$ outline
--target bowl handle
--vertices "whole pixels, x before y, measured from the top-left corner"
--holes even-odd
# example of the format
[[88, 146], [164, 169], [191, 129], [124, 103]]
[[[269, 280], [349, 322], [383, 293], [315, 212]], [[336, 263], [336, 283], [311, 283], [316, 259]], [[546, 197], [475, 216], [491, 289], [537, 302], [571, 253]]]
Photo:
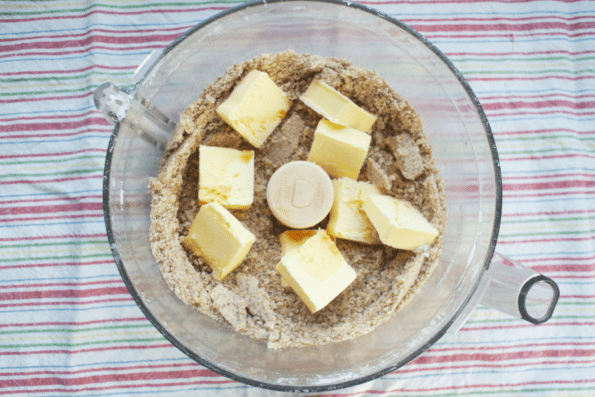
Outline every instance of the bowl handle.
[[483, 274], [478, 287], [463, 312], [451, 326], [447, 332], [456, 333], [463, 325], [477, 304], [481, 304], [517, 318], [521, 318], [533, 324], [540, 324], [548, 321], [551, 317], [560, 295], [559, 288], [553, 280], [499, 253], [495, 252], [488, 270]]
[[159, 149], [163, 150], [176, 126], [174, 122], [136, 93], [118, 87], [109, 81], [100, 85], [94, 92], [94, 102], [97, 109], [102, 112], [104, 116], [111, 124], [128, 123], [133, 131], [142, 138], [149, 142]]

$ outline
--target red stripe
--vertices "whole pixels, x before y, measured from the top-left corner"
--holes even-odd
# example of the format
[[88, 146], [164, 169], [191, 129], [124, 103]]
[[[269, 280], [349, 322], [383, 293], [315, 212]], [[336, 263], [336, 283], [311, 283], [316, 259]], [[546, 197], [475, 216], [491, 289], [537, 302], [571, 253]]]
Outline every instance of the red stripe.
[[[173, 346], [168, 343], [167, 344], [155, 345], [126, 346], [120, 346], [97, 348], [82, 349], [58, 350], [49, 350], [27, 351], [0, 351], [0, 356], [24, 355], [28, 355], [33, 356], [41, 354], [65, 354], [70, 355], [82, 353], [96, 352], [118, 350], [131, 349], [135, 350], [140, 349], [169, 348]], [[0, 390], [0, 394], [2, 393]]]
[[[419, 32], [443, 32], [447, 31], [466, 32], [504, 32], [508, 35], [518, 32], [527, 32], [537, 30], [553, 30], [574, 32], [580, 30], [595, 29], [595, 22], [588, 21], [568, 23], [554, 21], [546, 22], [522, 23], [515, 24], [509, 23], [504, 23], [490, 19], [486, 19], [480, 24], [467, 24], [463, 23], [457, 24], [442, 24], [432, 23], [420, 25], [413, 24], [412, 27]], [[445, 22], [440, 20], [437, 22]]]
[[122, 322], [147, 321], [146, 317], [130, 317], [128, 318], [113, 318], [101, 320], [93, 320], [78, 322], [60, 322], [56, 321], [50, 322], [22, 323], [0, 323], [0, 328], [7, 328], [11, 327], [22, 328], [36, 327], [59, 326], [65, 327], [71, 326], [78, 327], [87, 325], [100, 324], [111, 323], [113, 322], [118, 323]]
[[79, 287], [92, 285], [105, 284], [111, 284], [116, 283], [121, 284], [122, 280], [119, 278], [111, 280], [105, 280], [101, 281], [69, 283], [65, 282], [59, 283], [31, 284], [4, 285], [0, 285], [0, 290], [13, 289], [17, 288], [21, 289], [30, 288], [36, 288], [59, 287]]
[[103, 177], [101, 174], [96, 176], [83, 176], [79, 177], [59, 178], [55, 179], [37, 180], [27, 180], [5, 181], [0, 181], [0, 185], [23, 184], [32, 184], [45, 183], [62, 182], [79, 180], [90, 179], [102, 179]]
[[573, 81], [584, 80], [586, 79], [590, 80], [594, 77], [591, 74], [583, 76], [574, 76], [574, 77], [559, 75], [550, 75], [534, 77], [523, 76], [515, 77], [475, 77], [465, 76], [465, 79], [470, 82], [473, 81], [485, 81], [489, 82], [506, 81], [535, 81], [551, 79], [566, 80]]
[[74, 204], [53, 205], [20, 207], [0, 208], [0, 215], [31, 214], [63, 212], [86, 211], [103, 210], [103, 203], [76, 203]]
[[16, 380], [0, 380], [0, 388], [15, 387], [22, 387], [45, 386], [55, 385], [66, 386], [76, 386], [100, 383], [117, 382], [148, 381], [163, 379], [185, 379], [197, 377], [201, 377], [204, 370], [193, 369], [191, 370], [163, 371], [154, 372], [118, 373], [103, 375], [96, 375], [74, 378], [70, 377], [62, 378], [53, 377], [43, 378], [28, 378]]
[[540, 157], [535, 156], [523, 157], [505, 157], [505, 155], [501, 154], [499, 156], [501, 160], [504, 158], [508, 161], [512, 162], [515, 161], [531, 160], [529, 161], [538, 160], [552, 159], [561, 158], [572, 158], [581, 157], [586, 158], [595, 159], [595, 156], [586, 154], [578, 153], [570, 154], [548, 155], [544, 155]]
[[[478, 326], [476, 327], [464, 325], [458, 332], [465, 331], [474, 331], [493, 330], [508, 329], [529, 328], [533, 328], [536, 326], [534, 325], [519, 319], [519, 324], [514, 325], [510, 325]], [[584, 326], [589, 327], [595, 325], [595, 322], [589, 322], [585, 321], [581, 322], [557, 322], [552, 320], [545, 323], [539, 325], [540, 328], [565, 326], [580, 327]]]
[[530, 102], [520, 101], [514, 102], [512, 101], [504, 103], [482, 103], [482, 107], [486, 110], [517, 109], [524, 108], [541, 108], [564, 107], [575, 109], [590, 109], [595, 108], [595, 101], [585, 102], [579, 102], [560, 100], [549, 100], [547, 101], [538, 101]]
[[554, 242], [577, 241], [588, 241], [595, 240], [595, 236], [589, 236], [591, 237], [579, 238], [562, 238], [540, 239], [535, 239], [517, 240], [509, 241], [498, 239], [498, 244], [518, 244], [535, 243]]
[[563, 178], [576, 177], [595, 178], [595, 174], [579, 173], [561, 174], [557, 174], [551, 173], [553, 174], [543, 175], [519, 176], [506, 176], [505, 180], [530, 180], [543, 178], [554, 179]]
[[[100, 133], [108, 135], [111, 134], [111, 130], [88, 128], [84, 127], [103, 126], [114, 127], [104, 118], [101, 119], [97, 118], [93, 120], [89, 119], [76, 122], [66, 122], [62, 124], [58, 123], [42, 123], [14, 125], [7, 126], [5, 127], [17, 127], [19, 131], [53, 130], [58, 131], [63, 131], [68, 129], [83, 128], [83, 130], [74, 132], [64, 133], [29, 134], [13, 135], [6, 135], [0, 136], [0, 138], [7, 139], [47, 138], [48, 137], [52, 138], [65, 137], [80, 135], [87, 133]], [[106, 123], [94, 123], [91, 121], [98, 121], [102, 120]], [[0, 126], [0, 132], [10, 132], [8, 128], [3, 131]], [[26, 128], [30, 126], [32, 127], [30, 129]], [[61, 124], [63, 127], [59, 128]], [[16, 128], [12, 131], [18, 130]]]
[[[180, 34], [143, 34], [139, 32], [134, 36], [120, 36], [118, 32], [115, 36], [95, 35], [78, 40], [72, 40], [72, 36], [53, 36], [53, 40], [49, 41], [35, 41], [31, 38], [24, 42], [16, 44], [0, 46], [0, 52], [21, 51], [32, 49], [43, 49], [47, 50], [58, 49], [88, 47], [83, 51], [88, 51], [93, 48], [114, 49], [109, 47], [97, 47], [91, 46], [96, 43], [111, 44], [119, 44], [130, 45], [136, 43], [150, 43], [155, 45], [155, 42], [170, 42], [177, 38]], [[130, 47], [135, 49], [142, 48], [148, 48], [146, 47]], [[66, 40], [59, 40], [60, 37], [66, 38]]]
[[[199, 380], [201, 381], [179, 382], [155, 383], [147, 383], [142, 385], [142, 387], [163, 388], [167, 388], [183, 386], [200, 385], [218, 385], [222, 384], [235, 383], [234, 381], [226, 378], [220, 377], [220, 380], [214, 381]], [[138, 388], [137, 383], [132, 385], [120, 385], [108, 386], [94, 387], [70, 388], [66, 390], [70, 393], [74, 393], [84, 391], [101, 391], [113, 389], [121, 389]], [[49, 389], [46, 388], [42, 389], [29, 389], [25, 391], [13, 391], [8, 393], [21, 393], [44, 392], [46, 393], [51, 392], [65, 392], [64, 388]], [[0, 394], [6, 394], [7, 392], [0, 391]]]
[[595, 131], [578, 131], [574, 129], [568, 129], [560, 128], [558, 129], [550, 129], [528, 130], [513, 131], [505, 132], [499, 132], [495, 133], [496, 136], [507, 135], [515, 135], [536, 134], [546, 134], [553, 133], [568, 132], [577, 135], [590, 135], [595, 134]]
[[90, 152], [97, 152], [105, 154], [107, 150], [105, 149], [87, 148], [82, 150], [65, 152], [33, 153], [14, 154], [8, 155], [0, 155], [0, 159], [16, 159], [34, 157], [46, 157], [65, 156], [85, 153]]
[[88, 195], [86, 196], [80, 196], [62, 197], [54, 198], [38, 199], [16, 200], [4, 201], [0, 201], [0, 204], [12, 204], [16, 203], [20, 204], [25, 203], [46, 202], [57, 201], [78, 201], [88, 199], [102, 199], [102, 195]]
[[520, 190], [524, 191], [531, 190], [556, 189], [562, 189], [582, 187], [595, 187], [595, 180], [576, 180], [570, 181], [567, 180], [563, 181], [548, 182], [536, 183], [512, 184], [503, 184], [503, 190], [508, 191], [515, 191]]
[[[84, 32], [65, 35], [61, 34], [42, 36], [23, 36], [12, 38], [4, 38], [3, 42], [20, 41], [26, 42], [36, 40], [52, 40], [63, 37], [74, 39], [91, 35], [103, 37], [107, 37], [127, 35], [148, 34], [152, 34], [156, 32], [178, 32], [182, 33], [193, 26], [193, 24], [171, 28], [140, 29], [138, 30], [121, 30], [99, 29], [85, 29]], [[107, 33], [112, 36], [100, 36], [99, 33]], [[129, 27], [124, 24], [123, 28]]]
[[59, 371], [49, 370], [25, 372], [11, 372], [0, 373], [0, 376], [14, 376], [12, 377], [21, 376], [46, 375], [65, 375], [82, 374], [92, 372], [104, 372], [108, 371], [113, 372], [125, 370], [128, 371], [132, 371], [146, 369], [152, 370], [153, 369], [179, 368], [188, 367], [197, 367], [196, 370], [202, 373], [201, 377], [217, 377], [221, 376], [212, 371], [201, 366], [195, 362], [189, 363], [179, 363], [156, 365], [141, 365], [121, 367], [101, 367], [68, 371]]
[[[540, 348], [544, 347], [551, 348], [553, 343], [548, 342], [546, 343], [537, 343], [515, 344], [507, 343], [506, 345], [496, 346], [487, 346], [483, 345], [480, 347], [476, 346], [468, 347], [460, 346], [462, 347], [442, 348], [438, 348], [433, 346], [427, 350], [426, 354], [430, 354], [446, 352], [463, 351], [476, 351], [479, 349], [482, 351], [487, 351], [491, 350], [495, 351], [517, 349], [522, 349], [539, 347]], [[595, 342], [564, 342], [556, 341], [555, 343], [556, 347], [563, 346], [594, 346]]]
[[98, 64], [93, 64], [93, 65], [81, 68], [75, 69], [48, 70], [21, 71], [15, 72], [1, 72], [0, 76], [20, 76], [30, 74], [34, 75], [47, 74], [73, 74], [90, 70], [94, 69], [117, 70], [135, 70], [139, 65], [127, 66], [110, 66]]
[[[113, 51], [120, 52], [120, 48], [109, 47], [98, 45], [90, 46], [90, 47], [79, 50], [60, 51], [58, 52], [54, 51], [50, 52], [25, 52], [13, 54], [0, 55], [0, 59], [5, 58], [24, 58], [32, 56], [45, 56], [56, 57], [64, 55], [87, 54], [94, 50], [109, 50]], [[130, 46], [126, 47], [126, 51], [130, 52], [140, 50], [152, 50], [159, 49], [163, 47], [163, 45], [158, 45], [157, 43], [145, 46]], [[25, 62], [28, 59], [24, 59]]]
[[88, 214], [68, 215], [64, 215], [49, 217], [36, 217], [20, 218], [16, 218], [0, 219], [0, 223], [18, 222], [33, 221], [37, 221], [41, 220], [48, 221], [52, 220], [71, 219], [88, 218], [97, 217], [103, 217], [103, 212], [98, 214]]
[[4, 301], [9, 300], [41, 299], [54, 298], [81, 298], [111, 295], [130, 294], [124, 285], [119, 287], [108, 287], [88, 289], [47, 290], [43, 291], [38, 290], [30, 291], [20, 291], [0, 293], [0, 300]]
[[572, 56], [578, 56], [594, 54], [595, 50], [575, 51], [571, 51], [563, 49], [558, 49], [554, 50], [543, 51], [513, 52], [484, 53], [466, 52], [450, 52], [446, 54], [450, 57], [455, 57], [482, 56], [487, 57], [500, 58], [504, 56], [523, 56], [546, 55], [556, 55], [560, 54]]
[[32, 302], [20, 303], [0, 304], [0, 308], [19, 308], [26, 307], [57, 306], [81, 306], [85, 305], [103, 303], [126, 302], [131, 302], [134, 300], [130, 297], [126, 298], [122, 298], [102, 299], [90, 301], [65, 301], [43, 302]]
[[576, 210], [554, 211], [543, 211], [537, 212], [517, 213], [513, 213], [503, 214], [502, 217], [518, 217], [529, 216], [548, 215], [546, 216], [563, 215], [584, 214], [595, 213], [595, 209], [590, 209], [588, 210]]
[[17, 98], [2, 100], [0, 100], [0, 103], [15, 103], [26, 102], [47, 101], [62, 100], [75, 99], [79, 99], [88, 97], [93, 95], [93, 91], [88, 91], [90, 92], [78, 95], [64, 96], [45, 97], [39, 98], [40, 97], [34, 98], [29, 97], [23, 98]]
[[[70, 118], [79, 118], [86, 117], [90, 115], [97, 115], [97, 110], [91, 110], [84, 113], [79, 113], [63, 115], [54, 116], [44, 115], [28, 117], [21, 117], [9, 119], [0, 119], [0, 122], [13, 122], [15, 121], [19, 122], [35, 120], [44, 119], [44, 120], [49, 119], [57, 119], [62, 120]], [[27, 130], [26, 128], [22, 130]]]
[[48, 263], [30, 264], [14, 265], [0, 266], [0, 270], [5, 269], [30, 268], [52, 267], [69, 266], [78, 266], [101, 265], [108, 264], [113, 265], [115, 260], [111, 260], [98, 261], [82, 262], [70, 262]]
[[94, 234], [80, 234], [58, 235], [46, 235], [38, 236], [20, 237], [4, 238], [0, 238], [0, 242], [5, 242], [24, 241], [22, 240], [28, 241], [35, 240], [58, 239], [68, 239], [66, 238], [74, 239], [91, 238], [95, 238], [100, 237], [105, 238], [108, 236], [104, 233], [98, 233]]
[[121, 12], [101, 10], [96, 10], [88, 12], [84, 14], [70, 15], [65, 15], [63, 16], [59, 15], [48, 17], [26, 18], [18, 19], [16, 18], [4, 20], [0, 20], [0, 23], [11, 23], [33, 22], [45, 20], [55, 20], [66, 19], [70, 20], [79, 19], [86, 19], [90, 16], [95, 14], [118, 15], [126, 16], [131, 15], [153, 14], [158, 13], [158, 14], [177, 13], [186, 13], [206, 11], [212, 10], [215, 11], [224, 11], [232, 6], [228, 6], [226, 7], [205, 7], [193, 9], [157, 9], [144, 11], [128, 12]]

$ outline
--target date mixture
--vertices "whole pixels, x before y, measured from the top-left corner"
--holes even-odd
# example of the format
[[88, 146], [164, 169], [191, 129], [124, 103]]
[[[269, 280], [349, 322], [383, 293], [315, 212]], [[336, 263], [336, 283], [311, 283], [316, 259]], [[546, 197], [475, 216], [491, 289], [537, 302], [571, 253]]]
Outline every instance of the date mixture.
[[[188, 106], [166, 148], [158, 176], [150, 181], [152, 197], [150, 236], [153, 254], [168, 285], [182, 301], [209, 316], [229, 323], [234, 330], [263, 341], [272, 349], [316, 345], [353, 339], [374, 329], [411, 300], [438, 264], [447, 216], [443, 182], [432, 156], [432, 149], [422, 130], [422, 123], [411, 104], [394, 91], [381, 76], [346, 60], [298, 53], [290, 50], [275, 54], [264, 54], [229, 68], [224, 75], [208, 86], [197, 100]], [[314, 78], [324, 81], [378, 118], [373, 127], [371, 146], [358, 180], [374, 183], [383, 193], [411, 202], [440, 233], [431, 245], [412, 252], [395, 249], [385, 245], [371, 245], [338, 239], [336, 244], [346, 260], [357, 272], [357, 279], [324, 309], [313, 315], [292, 290], [281, 285], [281, 276], [275, 269], [281, 258], [280, 234], [288, 229], [276, 220], [267, 207], [266, 188], [268, 180], [279, 167], [287, 162], [307, 159], [316, 126], [321, 117], [298, 99]], [[243, 263], [222, 281], [215, 280], [209, 265], [184, 247], [183, 242], [198, 211], [198, 145], [215, 146], [255, 151], [254, 203], [248, 210], [230, 210], [257, 238]], [[255, 149], [221, 119], [215, 110], [231, 93], [237, 83], [253, 68], [265, 72], [288, 96], [292, 103], [286, 117], [259, 149]], [[328, 217], [312, 229], [326, 228]]]

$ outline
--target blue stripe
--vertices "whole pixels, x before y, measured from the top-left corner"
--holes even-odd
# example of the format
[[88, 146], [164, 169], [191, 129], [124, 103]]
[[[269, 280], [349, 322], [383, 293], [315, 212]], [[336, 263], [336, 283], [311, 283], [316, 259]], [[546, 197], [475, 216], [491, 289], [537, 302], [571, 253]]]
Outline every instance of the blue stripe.
[[510, 94], [534, 94], [557, 93], [565, 93], [569, 94], [588, 93], [595, 95], [592, 89], [578, 90], [566, 90], [562, 89], [552, 88], [553, 89], [539, 90], [521, 90], [523, 91], [515, 90], [489, 91], [482, 91], [474, 90], [475, 94], [479, 96], [480, 95], [485, 95]]
[[58, 113], [73, 112], [89, 110], [91, 109], [93, 110], [97, 109], [93, 106], [84, 107], [84, 108], [65, 110], [52, 110], [40, 111], [28, 112], [6, 113], [1, 113], [0, 115], [5, 116], [13, 116], [32, 115], [36, 115], [50, 113]]
[[[7, 280], [1, 280], [0, 278], [0, 283], [4, 283], [29, 282], [36, 282], [34, 281], [41, 282], [54, 281], [73, 280], [78, 281], [90, 279], [105, 278], [117, 278], [110, 282], [117, 282], [121, 281], [121, 275], [114, 273], [116, 274], [106, 275], [92, 276], [64, 277], [42, 278], [19, 279]], [[109, 279], [105, 281], [110, 281]]]
[[21, 225], [23, 224], [17, 225], [4, 225], [0, 226], [0, 228], [26, 227], [43, 227], [59, 225], [63, 225], [84, 224], [99, 223], [104, 224], [104, 220], [100, 220], [102, 221], [78, 221], [74, 222], [52, 223], [33, 224]]
[[83, 193], [92, 193], [90, 192], [102, 194], [102, 189], [94, 189], [92, 190], [73, 191], [67, 192], [52, 192], [44, 193], [22, 194], [16, 194], [4, 195], [0, 195], [0, 198], [6, 198], [27, 197], [48, 196], [60, 195], [66, 197], [70, 197], [71, 195]]
[[[595, 169], [587, 168], [559, 168], [555, 169], [541, 169], [537, 170], [517, 171], [504, 171], [503, 169], [503, 174], [517, 174], [538, 173], [549, 173], [560, 172], [583, 171], [591, 171], [595, 172]], [[555, 175], [551, 176], [555, 178]]]
[[[63, 309], [47, 307], [40, 309], [32, 309], [16, 310], [12, 310], [0, 311], [0, 314], [5, 313], [33, 312], [38, 312], [42, 311], [46, 313], [52, 311], [85, 311], [105, 309], [124, 308], [139, 308], [134, 302], [132, 304], [124, 305], [102, 306], [97, 307], [79, 308], [75, 307], [71, 308], [63, 308]], [[72, 301], [72, 304], [81, 304], [81, 302]]]
[[111, 137], [111, 131], [106, 133], [106, 135], [86, 135], [75, 138], [58, 140], [34, 140], [26, 141], [4, 142], [0, 143], [0, 145], [24, 144], [47, 143], [66, 142], [70, 142], [85, 139], [97, 138], [108, 139]]
[[[94, 23], [81, 28], [65, 29], [44, 30], [36, 31], [17, 32], [7, 33], [0, 33], [0, 36], [7, 35], [17, 35], [35, 34], [46, 33], [86, 31], [93, 27], [110, 27], [123, 28], [130, 29], [130, 25], [118, 24], [114, 24]], [[147, 24], [134, 24], [134, 27], [140, 27], [163, 26], [174, 26], [192, 24], [197, 24], [205, 20], [203, 19], [199, 19], [182, 22], [155, 23]], [[51, 38], [55, 38], [60, 36], [51, 36]]]
[[552, 202], [557, 202], [561, 201], [564, 202], [577, 201], [577, 200], [581, 202], [595, 200], [595, 196], [584, 195], [580, 197], [565, 197], [546, 199], [541, 199], [533, 197], [528, 197], [522, 200], [515, 200], [507, 198], [503, 200], [506, 205], [513, 204], [527, 204], [527, 202], [533, 203]]
[[34, 369], [57, 368], [66, 368], [66, 369], [96, 366], [115, 365], [137, 364], [148, 363], [155, 363], [173, 361], [180, 362], [178, 361], [195, 362], [187, 357], [182, 358], [156, 359], [137, 360], [129, 361], [120, 361], [98, 362], [82, 364], [56, 365], [46, 365], [24, 366], [18, 366], [0, 367], [0, 370], [25, 369]]
[[[132, 57], [138, 55], [146, 55], [151, 53], [153, 51], [141, 51], [137, 52], [128, 52], [123, 54], [119, 53], [94, 52], [84, 55], [71, 57], [41, 58], [29, 58], [11, 59], [0, 61], [0, 63], [16, 62], [35, 61], [60, 61], [76, 59], [81, 59], [93, 56], [100, 55], [112, 56], [125, 57]], [[157, 47], [154, 49], [161, 49], [161, 47]], [[119, 51], [121, 50], [114, 49], [114, 51]]]

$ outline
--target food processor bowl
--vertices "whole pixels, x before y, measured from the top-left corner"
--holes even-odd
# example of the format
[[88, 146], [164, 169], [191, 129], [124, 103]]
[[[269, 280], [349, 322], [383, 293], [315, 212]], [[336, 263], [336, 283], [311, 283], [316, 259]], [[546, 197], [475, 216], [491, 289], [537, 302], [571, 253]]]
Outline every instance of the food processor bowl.
[[[226, 377], [255, 386], [284, 391], [318, 391], [336, 389], [363, 383], [395, 370], [416, 358], [448, 331], [457, 331], [478, 301], [535, 323], [546, 321], [551, 315], [559, 293], [553, 281], [503, 257], [494, 257], [502, 207], [502, 182], [496, 147], [487, 119], [476, 97], [462, 76], [439, 50], [407, 25], [388, 16], [355, 3], [326, 0], [322, 1], [258, 1], [244, 4], [220, 13], [192, 28], [164, 49], [153, 54], [140, 70], [140, 78], [133, 91], [125, 92], [107, 82], [95, 92], [96, 105], [115, 125], [106, 160], [104, 179], [104, 209], [108, 236], [117, 266], [133, 298], [153, 325], [174, 345], [192, 359]], [[298, 52], [347, 59], [384, 77], [395, 91], [412, 103], [422, 120], [424, 132], [433, 147], [433, 155], [445, 181], [448, 216], [440, 264], [422, 288], [405, 307], [371, 332], [350, 341], [310, 347], [268, 350], [265, 343], [235, 332], [225, 323], [217, 321], [182, 303], [166, 284], [153, 257], [149, 238], [150, 208], [149, 178], [157, 176], [165, 142], [187, 105], [198, 98], [205, 87], [222, 75], [232, 65], [265, 53], [281, 52], [288, 49]]]

